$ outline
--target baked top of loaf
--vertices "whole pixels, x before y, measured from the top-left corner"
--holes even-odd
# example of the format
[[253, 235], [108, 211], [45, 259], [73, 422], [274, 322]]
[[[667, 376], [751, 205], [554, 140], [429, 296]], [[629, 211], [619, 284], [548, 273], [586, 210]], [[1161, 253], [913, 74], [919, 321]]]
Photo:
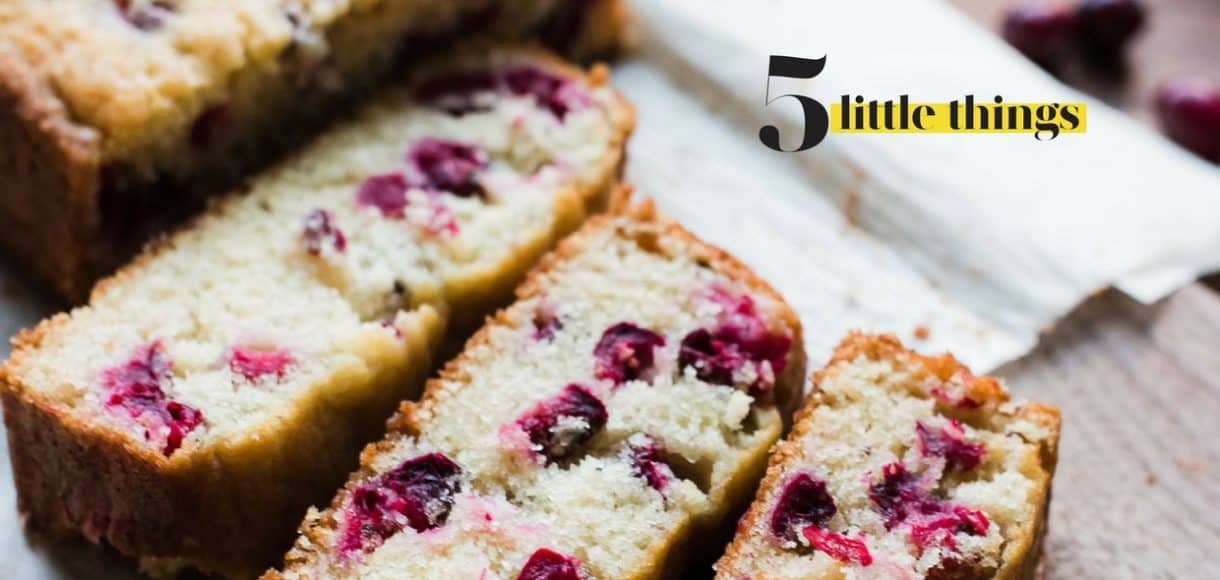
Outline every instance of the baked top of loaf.
[[364, 452], [361, 469], [324, 513], [311, 509], [283, 573], [287, 577], [440, 578], [637, 578], [662, 574], [680, 536], [714, 512], [723, 516], [726, 487], [753, 483], [741, 472], [754, 453], [761, 454], [782, 430], [774, 390], [800, 390], [801, 354], [799, 323], [780, 297], [731, 259], [652, 214], [648, 205], [594, 219], [546, 260], [518, 292], [519, 300], [484, 327], [415, 404], [407, 402], [391, 426], [397, 431]]
[[797, 418], [793, 433], [774, 450], [766, 479], [724, 558], [717, 564], [718, 578], [1029, 578], [1037, 562], [1058, 441], [1059, 411], [1041, 404], [1012, 401], [996, 378], [975, 376], [951, 356], [924, 357], [907, 350], [893, 337], [852, 334], [839, 346], [828, 365], [814, 376], [815, 389]]
[[[301, 91], [328, 90], [327, 85], [343, 79], [324, 79], [328, 64], [345, 56], [331, 54], [332, 27], [347, 20], [359, 21], [357, 34], [387, 49], [409, 40], [388, 37], [405, 19], [422, 23], [420, 36], [455, 28], [462, 19], [489, 8], [489, 0], [331, 0], [247, 0], [239, 2], [205, 0], [10, 0], [0, 4], [0, 70], [34, 77], [62, 100], [74, 122], [95, 131], [103, 159], [135, 160], [156, 150], [158, 156], [209, 131], [209, 117], [223, 116], [228, 102], [244, 102], [238, 95], [256, 90], [261, 78], [285, 73], [301, 81]], [[511, 18], [527, 22], [547, 14], [556, 2], [514, 2]]]
[[484, 49], [425, 67], [411, 84], [387, 95], [292, 158], [252, 180], [246, 189], [222, 200], [196, 222], [154, 245], [132, 264], [96, 286], [89, 305], [52, 318], [16, 337], [14, 352], [4, 369], [4, 387], [74, 421], [129, 438], [134, 450], [153, 462], [178, 461], [225, 439], [257, 438], [306, 403], [340, 404], [370, 378], [407, 363], [409, 351], [435, 339], [449, 304], [445, 289], [474, 282], [520, 257], [520, 249], [549, 237], [559, 206], [586, 204], [582, 187], [612, 172], [632, 121], [632, 111], [607, 85], [604, 69], [587, 76], [535, 50]]

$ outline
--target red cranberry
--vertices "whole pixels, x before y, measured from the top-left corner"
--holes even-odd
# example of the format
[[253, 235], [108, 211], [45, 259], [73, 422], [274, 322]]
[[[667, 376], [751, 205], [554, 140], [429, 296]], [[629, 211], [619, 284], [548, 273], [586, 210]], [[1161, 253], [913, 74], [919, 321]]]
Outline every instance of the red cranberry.
[[476, 102], [474, 94], [496, 91], [498, 83], [497, 78], [487, 71], [470, 73], [458, 73], [429, 79], [416, 89], [415, 96], [420, 101], [441, 109], [452, 115], [459, 116], [486, 109]]
[[911, 525], [910, 536], [912, 540], [921, 551], [933, 546], [939, 546], [951, 551], [957, 551], [957, 545], [954, 535], [958, 533], [964, 533], [972, 535], [985, 535], [991, 524], [983, 512], [959, 506], [950, 506], [940, 513], [928, 514], [913, 521]]
[[893, 529], [914, 515], [925, 513], [936, 513], [939, 509], [931, 498], [925, 484], [917, 475], [906, 470], [902, 464], [892, 463], [884, 466], [881, 480], [871, 485], [869, 495], [881, 514], [887, 529]]
[[422, 186], [431, 190], [448, 192], [460, 197], [485, 196], [485, 191], [481, 184], [476, 180], [478, 173], [488, 165], [488, 156], [475, 147], [459, 142], [425, 137], [414, 144], [408, 154], [408, 162], [422, 180]]
[[357, 487], [352, 493], [349, 505], [345, 511], [345, 522], [339, 545], [339, 554], [344, 555], [360, 550], [369, 551], [379, 546], [388, 538], [408, 526], [420, 532], [444, 525], [452, 508], [455, 494], [461, 490], [461, 467], [442, 453], [429, 453], [405, 461], [397, 467]]
[[857, 564], [863, 566], [868, 566], [874, 561], [866, 544], [863, 540], [850, 538], [816, 526], [808, 526], [803, 529], [803, 534], [813, 548], [818, 551], [824, 552], [841, 562]]
[[141, 3], [130, 0], [113, 0], [124, 20], [134, 27], [142, 31], [151, 31], [161, 27], [165, 20], [173, 14], [175, 8], [170, 2], [162, 0]]
[[218, 143], [231, 123], [231, 107], [226, 103], [221, 103], [204, 109], [195, 120], [189, 129], [189, 141], [192, 146], [199, 149], [207, 148]]
[[950, 471], [959, 469], [966, 471], [973, 469], [981, 462], [986, 452], [985, 445], [965, 441], [963, 428], [957, 421], [949, 420], [945, 426], [941, 428], [930, 427], [922, 421], [917, 422], [916, 428], [919, 439], [921, 453], [925, 456], [933, 456], [942, 457], [946, 460], [945, 468]]
[[317, 256], [321, 254], [324, 247], [328, 246], [338, 253], [343, 253], [346, 248], [346, 239], [341, 229], [334, 223], [334, 219], [331, 213], [322, 209], [315, 209], [306, 215], [302, 235], [302, 242], [306, 250], [310, 255]]
[[104, 403], [107, 409], [124, 412], [144, 428], [144, 436], [147, 441], [162, 441], [161, 450], [164, 455], [169, 456], [180, 447], [184, 438], [204, 421], [202, 413], [194, 408], [168, 399], [164, 389], [172, 384], [172, 363], [160, 340], [138, 348], [129, 360], [122, 365], [102, 371], [102, 384], [110, 392]]
[[645, 481], [652, 488], [664, 494], [674, 476], [672, 469], [663, 461], [664, 445], [651, 436], [645, 436], [646, 440], [641, 444], [628, 444], [627, 455], [631, 463], [634, 474]]
[[553, 340], [557, 332], [563, 329], [563, 324], [556, 312], [549, 306], [543, 305], [535, 312], [533, 320], [533, 326], [534, 330], [532, 335], [535, 340], [549, 342]]
[[406, 195], [409, 185], [404, 175], [400, 173], [387, 173], [366, 178], [357, 191], [356, 200], [359, 205], [378, 208], [383, 216], [402, 219], [407, 203]]
[[954, 505], [931, 495], [926, 483], [897, 463], [884, 466], [882, 480], [870, 485], [870, 497], [881, 513], [887, 529], [892, 529], [905, 523], [911, 525], [911, 539], [922, 549], [933, 542], [952, 550], [957, 548], [951, 535], [958, 533], [981, 535], [987, 532], [990, 523], [984, 513], [958, 505]]
[[539, 402], [519, 418], [516, 423], [537, 449], [539, 454], [549, 463], [567, 458], [598, 433], [606, 424], [608, 415], [605, 404], [585, 387], [578, 384], [570, 384], [556, 397]]
[[580, 572], [581, 561], [546, 548], [540, 548], [532, 554], [520, 573], [516, 580], [581, 580], [582, 576]]
[[562, 121], [571, 110], [587, 105], [587, 101], [583, 94], [570, 82], [555, 75], [535, 67], [524, 66], [505, 70], [502, 74], [503, 81], [511, 93], [518, 96], [532, 96], [538, 105], [550, 111], [558, 119]]
[[685, 336], [680, 345], [678, 361], [680, 368], [693, 367], [698, 378], [712, 384], [733, 385], [739, 371], [748, 367], [753, 369], [756, 377], [749, 386], [749, 393], [756, 398], [766, 395], [774, 386], [776, 374], [784, 370], [792, 339], [788, 335], [771, 332], [758, 314], [751, 298], [744, 296], [728, 299], [723, 297], [716, 299], [728, 307], [725, 319], [712, 329], [698, 329]]
[[1220, 85], [1198, 78], [1176, 80], [1162, 86], [1157, 95], [1157, 111], [1162, 125], [1168, 136], [1184, 147], [1211, 161], [1220, 162]]
[[612, 380], [616, 385], [639, 378], [654, 366], [654, 349], [665, 345], [665, 338], [653, 331], [627, 322], [620, 322], [606, 329], [594, 349], [595, 368], [594, 373], [597, 378]]
[[247, 381], [253, 382], [265, 376], [274, 376], [278, 379], [283, 377], [288, 367], [295, 362], [293, 355], [288, 350], [280, 349], [267, 351], [238, 346], [232, 349], [229, 358], [229, 366], [233, 373], [243, 376]]
[[836, 514], [837, 510], [834, 500], [829, 493], [825, 482], [805, 472], [800, 472], [790, 478], [786, 484], [778, 499], [770, 520], [770, 528], [773, 535], [782, 542], [796, 541], [797, 533], [802, 529], [811, 526], [823, 526]]
[[1009, 43], [1036, 63], [1049, 68], [1055, 66], [1064, 53], [1074, 29], [1074, 14], [1067, 4], [1052, 4], [1034, 3], [1020, 6], [1012, 9], [1006, 14], [1003, 26], [1003, 36]]
[[1111, 58], [1118, 56], [1124, 46], [1143, 25], [1145, 15], [1142, 3], [1136, 0], [1085, 0], [1077, 7], [1076, 18], [1076, 34], [1083, 45], [1096, 55]]
[[533, 98], [538, 106], [549, 111], [561, 122], [569, 112], [588, 106], [589, 98], [579, 86], [572, 82], [534, 66], [519, 66], [496, 71], [460, 73], [431, 79], [416, 89], [416, 95], [419, 100], [442, 109], [451, 114], [459, 115], [486, 110], [486, 104], [478, 99], [478, 94], [493, 92]]

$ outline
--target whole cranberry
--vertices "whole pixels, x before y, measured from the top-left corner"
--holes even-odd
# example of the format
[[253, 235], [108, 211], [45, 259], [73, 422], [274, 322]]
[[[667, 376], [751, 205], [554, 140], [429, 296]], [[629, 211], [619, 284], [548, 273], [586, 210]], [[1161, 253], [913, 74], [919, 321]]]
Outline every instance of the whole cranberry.
[[1011, 9], [1006, 14], [1003, 25], [1003, 38], [1033, 61], [1046, 68], [1054, 68], [1064, 53], [1074, 29], [1074, 12], [1065, 4], [1043, 4], [1038, 3], [1022, 5]]
[[1114, 58], [1120, 55], [1122, 49], [1133, 36], [1142, 28], [1145, 18], [1145, 11], [1142, 3], [1137, 0], [1085, 0], [1077, 7], [1076, 18], [1076, 35], [1081, 44], [1096, 56]]
[[1160, 88], [1157, 94], [1156, 109], [1165, 133], [1171, 138], [1186, 148], [1211, 161], [1220, 162], [1220, 85], [1201, 78], [1189, 78], [1171, 81]]

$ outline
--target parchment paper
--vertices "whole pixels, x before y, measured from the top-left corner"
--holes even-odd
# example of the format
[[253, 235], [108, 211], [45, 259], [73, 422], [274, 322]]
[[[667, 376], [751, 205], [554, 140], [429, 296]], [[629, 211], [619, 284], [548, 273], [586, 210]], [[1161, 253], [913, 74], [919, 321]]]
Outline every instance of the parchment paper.
[[[1117, 112], [1058, 83], [986, 31], [938, 0], [890, 0], [741, 2], [637, 0], [638, 49], [615, 69], [614, 83], [638, 105], [639, 126], [630, 146], [628, 179], [696, 233], [738, 255], [775, 286], [801, 314], [812, 364], [819, 364], [848, 328], [894, 332], [923, 351], [950, 350], [982, 372], [1026, 353], [1043, 330], [1096, 290], [1113, 284], [1143, 302], [1153, 302], [1220, 264], [1220, 171]], [[793, 140], [800, 130], [800, 109], [792, 98], [764, 106], [769, 54], [827, 58], [826, 70], [813, 81], [771, 81], [772, 95], [801, 91], [829, 105], [844, 93], [882, 99], [908, 94], [917, 101], [949, 101], [971, 92], [984, 100], [999, 93], [1008, 101], [1088, 102], [1088, 132], [1039, 143], [1029, 135], [830, 135], [813, 150], [792, 154], [773, 152], [758, 143], [758, 128], [772, 123]], [[51, 546], [20, 532], [6, 446], [0, 464], [0, 578], [126, 578], [134, 575], [132, 563], [80, 542]], [[10, 334], [49, 313], [51, 308], [15, 269], [1, 267], [0, 331]]]

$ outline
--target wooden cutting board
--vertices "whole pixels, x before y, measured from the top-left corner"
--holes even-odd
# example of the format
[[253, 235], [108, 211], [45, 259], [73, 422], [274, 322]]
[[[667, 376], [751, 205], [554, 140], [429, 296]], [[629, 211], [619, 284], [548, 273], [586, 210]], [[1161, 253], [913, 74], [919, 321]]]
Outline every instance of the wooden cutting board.
[[[1153, 307], [1140, 305], [1114, 291], [1096, 296], [1052, 330], [1033, 354], [998, 371], [1018, 394], [1054, 403], [1062, 409], [1064, 424], [1046, 555], [1047, 579], [1165, 578], [1220, 579], [1220, 295], [1209, 284], [1195, 283]], [[1059, 73], [1064, 80], [1147, 122], [1156, 124], [1152, 107], [1156, 87], [1165, 80], [1183, 74], [1202, 74], [1220, 83], [1220, 0], [1149, 0], [1147, 26], [1131, 47], [1126, 72], [1092, 69], [1071, 62]], [[952, 0], [983, 25], [998, 32], [1004, 11], [1014, 0]]]

